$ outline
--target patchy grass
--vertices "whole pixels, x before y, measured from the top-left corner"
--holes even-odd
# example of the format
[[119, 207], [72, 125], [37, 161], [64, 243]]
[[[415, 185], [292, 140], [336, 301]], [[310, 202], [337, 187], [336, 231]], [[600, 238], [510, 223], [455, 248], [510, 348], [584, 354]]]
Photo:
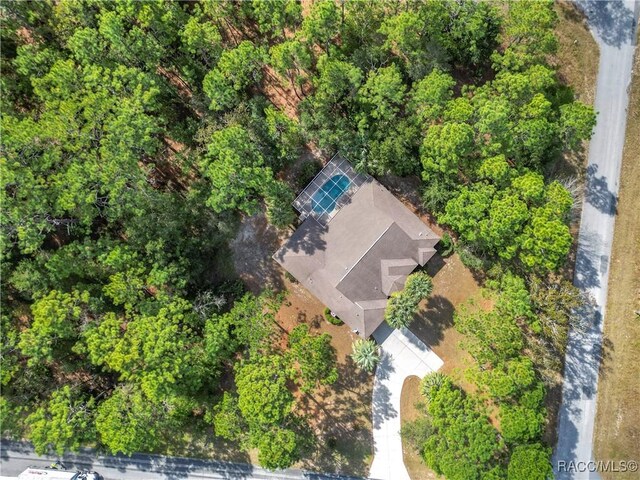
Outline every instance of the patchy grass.
[[[412, 376], [405, 379], [402, 390], [400, 412], [402, 426], [403, 424], [414, 421], [418, 418], [423, 415], [417, 405], [423, 400], [419, 392], [420, 380], [417, 376]], [[433, 480], [441, 478], [426, 466], [420, 455], [420, 453], [403, 441], [403, 461], [412, 480]]]
[[[638, 204], [637, 195], [640, 190], [640, 54], [636, 51], [633, 80], [627, 122], [626, 140], [622, 165], [618, 210], [613, 243], [603, 347], [605, 349], [600, 374], [595, 431], [595, 456], [601, 460], [640, 460], [640, 427], [638, 423], [638, 400], [640, 396], [640, 364], [637, 360], [640, 356], [640, 250], [640, 217], [637, 210]], [[618, 474], [602, 473], [603, 479], [637, 478], [637, 473]]]
[[558, 15], [559, 19], [555, 32], [559, 42], [558, 52], [551, 61], [557, 68], [561, 79], [565, 85], [570, 85], [578, 99], [586, 104], [593, 105], [595, 96], [596, 81], [599, 61], [599, 49], [588, 28], [583, 14], [574, 3], [563, 0], [555, 3], [555, 9]]
[[[563, 0], [555, 3], [555, 9], [559, 18], [555, 31], [558, 42], [558, 52], [549, 59], [550, 64], [557, 68], [560, 81], [575, 94], [576, 98], [586, 104], [593, 106], [595, 97], [599, 59], [599, 49], [588, 28], [584, 14], [573, 2]], [[566, 154], [556, 162], [551, 165], [548, 174], [554, 178], [572, 178], [583, 179], [588, 149], [588, 142], [584, 142], [583, 148], [579, 151]]]

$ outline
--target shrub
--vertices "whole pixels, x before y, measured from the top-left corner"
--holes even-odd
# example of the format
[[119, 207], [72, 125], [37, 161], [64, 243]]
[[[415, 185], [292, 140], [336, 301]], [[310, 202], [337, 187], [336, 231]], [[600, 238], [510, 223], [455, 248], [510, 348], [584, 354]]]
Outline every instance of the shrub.
[[324, 310], [324, 316], [327, 322], [338, 326], [343, 324], [343, 322], [339, 317], [335, 316], [332, 315], [331, 311], [327, 306]]
[[449, 234], [445, 232], [441, 238], [439, 244], [438, 248], [439, 252], [442, 257], [446, 257], [450, 256], [453, 252], [455, 246], [452, 238]]
[[472, 270], [481, 271], [485, 270], [485, 261], [481, 258], [472, 253], [469, 249], [465, 247], [461, 247], [456, 249], [458, 253], [463, 264], [468, 268]]

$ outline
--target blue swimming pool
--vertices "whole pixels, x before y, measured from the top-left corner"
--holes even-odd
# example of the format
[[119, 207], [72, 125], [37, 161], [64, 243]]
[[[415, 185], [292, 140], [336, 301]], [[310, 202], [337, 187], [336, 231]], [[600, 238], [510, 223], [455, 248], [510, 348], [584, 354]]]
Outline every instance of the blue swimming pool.
[[340, 174], [333, 176], [324, 183], [312, 196], [312, 202], [313, 210], [318, 213], [331, 212], [335, 207], [337, 201], [349, 187], [351, 182], [349, 178], [346, 175]]

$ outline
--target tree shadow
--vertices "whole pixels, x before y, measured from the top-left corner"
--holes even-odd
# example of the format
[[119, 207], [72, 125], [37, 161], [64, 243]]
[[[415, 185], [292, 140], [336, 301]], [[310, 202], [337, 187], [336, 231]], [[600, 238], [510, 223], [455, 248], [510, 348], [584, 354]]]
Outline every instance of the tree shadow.
[[230, 244], [233, 256], [233, 261], [236, 272], [253, 293], [259, 293], [267, 286], [279, 292], [284, 288], [283, 273], [271, 256], [281, 243], [280, 234], [276, 228], [269, 224], [263, 212], [253, 216], [244, 217], [240, 223], [236, 236]]
[[273, 256], [276, 261], [282, 265], [284, 263], [286, 255], [290, 253], [313, 255], [317, 250], [324, 251], [326, 248], [326, 242], [323, 237], [327, 227], [325, 227], [312, 218], [308, 218], [297, 228], [284, 244]]
[[[598, 306], [591, 302], [578, 309], [577, 315], [582, 319], [581, 326], [570, 331], [565, 361], [562, 400], [558, 414], [558, 439], [556, 447], [556, 459], [568, 461], [573, 460], [580, 456], [580, 452], [576, 452], [579, 435], [579, 431], [592, 412], [583, 411], [583, 406], [595, 402], [598, 378], [602, 357], [602, 338], [601, 334], [602, 314]], [[562, 476], [563, 472], [556, 478], [570, 478]]]
[[[338, 381], [329, 389], [320, 389], [302, 397], [298, 403], [307, 418], [315, 420], [315, 443], [301, 461], [301, 466], [306, 470], [318, 472], [332, 472], [343, 475], [366, 475], [373, 452], [373, 442], [371, 428], [372, 375], [358, 369], [350, 357], [338, 364]], [[332, 478], [319, 473], [314, 478]], [[310, 472], [305, 472], [306, 476], [310, 478]]]
[[594, 262], [594, 258], [598, 258], [596, 252], [600, 251], [601, 247], [602, 239], [598, 233], [590, 231], [584, 231], [579, 235], [578, 244], [578, 248], [576, 254], [574, 280], [574, 285], [584, 291], [601, 286], [600, 277], [604, 266], [605, 272], [608, 265], [608, 258], [606, 256], [599, 258], [601, 264], [597, 266]]
[[601, 212], [610, 216], [617, 214], [617, 197], [609, 188], [606, 177], [596, 175], [598, 170], [598, 165], [592, 164], [586, 170], [586, 174], [587, 180], [585, 192], [585, 200]]
[[635, 13], [631, 10], [621, 1], [578, 0], [577, 4], [584, 12], [588, 19], [589, 24], [598, 37], [607, 45], [619, 47], [623, 44], [632, 44], [635, 39], [635, 34], [636, 24]]
[[410, 330], [423, 342], [430, 347], [438, 345], [444, 340], [444, 331], [453, 326], [454, 322], [453, 320], [455, 309], [452, 303], [446, 297], [439, 295], [434, 295], [429, 297], [424, 308], [419, 311], [414, 320], [410, 326]]

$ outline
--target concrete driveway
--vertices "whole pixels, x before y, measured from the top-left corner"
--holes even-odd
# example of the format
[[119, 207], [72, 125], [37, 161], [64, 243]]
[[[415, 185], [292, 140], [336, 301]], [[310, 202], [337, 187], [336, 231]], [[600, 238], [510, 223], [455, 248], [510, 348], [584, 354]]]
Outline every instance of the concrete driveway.
[[598, 376], [601, 359], [603, 324], [606, 305], [610, 255], [613, 235], [622, 155], [624, 143], [628, 101], [628, 89], [631, 80], [638, 14], [640, 2], [579, 0], [578, 4], [587, 16], [591, 31], [600, 48], [600, 60], [594, 109], [598, 112], [597, 123], [590, 145], [587, 172], [587, 182], [581, 220], [576, 261], [574, 284], [594, 300], [594, 304], [580, 312], [580, 325], [569, 332], [565, 366], [562, 404], [559, 412], [558, 439], [554, 456], [554, 467], [557, 479], [579, 479], [600, 478], [596, 472], [578, 471], [567, 467], [585, 465], [593, 459], [594, 420], [596, 411]]
[[384, 322], [372, 335], [381, 347], [381, 359], [376, 369], [373, 389], [372, 414], [374, 449], [374, 457], [369, 475], [371, 479], [388, 480], [410, 480], [409, 476], [403, 461], [402, 444], [400, 434], [400, 410], [402, 386], [406, 378], [413, 375], [421, 377], [442, 367], [443, 361], [412, 333], [407, 329], [393, 329]]

